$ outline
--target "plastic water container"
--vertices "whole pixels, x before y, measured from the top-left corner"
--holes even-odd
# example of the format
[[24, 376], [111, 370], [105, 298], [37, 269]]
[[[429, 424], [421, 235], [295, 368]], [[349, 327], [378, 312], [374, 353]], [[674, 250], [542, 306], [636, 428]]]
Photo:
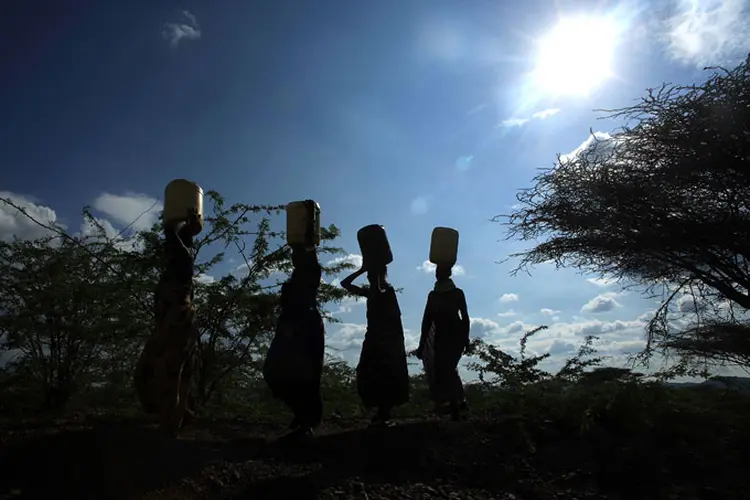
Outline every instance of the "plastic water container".
[[297, 201], [287, 204], [286, 209], [287, 222], [286, 231], [287, 242], [291, 245], [303, 245], [309, 247], [319, 245], [321, 240], [321, 228], [320, 205], [312, 200], [305, 200], [303, 201]]
[[363, 268], [366, 270], [388, 265], [393, 261], [393, 257], [385, 229], [382, 225], [373, 224], [361, 228], [357, 233], [357, 237], [363, 259]]
[[436, 265], [451, 266], [456, 264], [457, 260], [459, 237], [459, 233], [456, 229], [445, 227], [435, 227], [432, 232], [429, 256], [429, 261]]
[[198, 215], [198, 223], [191, 228], [194, 236], [202, 231], [203, 225], [203, 190], [197, 183], [184, 179], [175, 179], [168, 184], [165, 189], [163, 216], [163, 224], [165, 228], [170, 228], [180, 222], [188, 220], [189, 215], [194, 209]]

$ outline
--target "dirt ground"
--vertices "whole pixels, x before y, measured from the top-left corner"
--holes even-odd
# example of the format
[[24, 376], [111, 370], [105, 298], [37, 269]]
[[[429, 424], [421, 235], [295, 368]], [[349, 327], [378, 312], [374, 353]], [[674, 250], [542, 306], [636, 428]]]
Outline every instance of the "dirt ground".
[[[367, 429], [362, 421], [327, 422], [306, 445], [293, 445], [277, 440], [284, 430], [278, 424], [236, 421], [197, 421], [177, 439], [163, 436], [152, 423], [141, 419], [79, 418], [46, 423], [28, 422], [0, 426], [0, 499], [45, 498], [110, 499], [368, 499], [459, 499], [474, 500], [668, 498], [736, 498], [731, 493], [716, 491], [690, 468], [679, 477], [658, 467], [643, 468], [645, 462], [668, 463], [680, 468], [681, 457], [646, 456], [623, 437], [621, 451], [615, 439], [604, 446], [552, 427], [536, 426], [531, 436], [518, 421], [473, 418], [459, 423], [434, 420], [400, 421], [394, 427], [376, 431]], [[729, 480], [730, 474], [714, 471], [710, 484]]]

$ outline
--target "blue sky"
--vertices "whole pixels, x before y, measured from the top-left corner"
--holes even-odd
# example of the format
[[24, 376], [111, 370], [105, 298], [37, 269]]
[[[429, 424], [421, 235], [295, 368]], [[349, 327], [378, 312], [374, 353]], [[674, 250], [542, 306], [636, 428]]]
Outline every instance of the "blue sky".
[[[602, 351], [613, 356], [613, 364], [642, 345], [644, 316], [655, 303], [594, 278], [542, 264], [529, 276], [508, 277], [512, 264], [495, 264], [522, 245], [501, 241], [504, 229], [488, 219], [511, 209], [517, 189], [528, 186], [537, 168], [553, 166], [557, 153], [570, 153], [587, 140], [589, 129], [611, 133], [619, 123], [603, 120], [592, 109], [625, 106], [661, 82], [687, 83], [703, 78], [701, 67], [711, 64], [736, 65], [750, 48], [747, 0], [607, 1], [450, 2], [442, 0], [370, 3], [333, 0], [322, 2], [158, 1], [135, 6], [110, 2], [5, 2], [0, 8], [0, 160], [0, 191], [46, 219], [63, 223], [73, 232], [81, 230], [80, 208], [87, 203], [118, 229], [161, 198], [166, 182], [183, 176], [222, 193], [230, 203], [279, 204], [312, 197], [322, 204], [324, 223], [335, 223], [344, 231], [340, 244], [357, 259], [356, 229], [371, 222], [386, 225], [396, 259], [389, 272], [393, 284], [405, 288], [401, 298], [408, 343], [416, 342], [422, 311], [434, 278], [425, 262], [433, 226], [452, 226], [462, 231], [456, 280], [468, 295], [473, 334], [512, 349], [524, 328], [547, 323], [551, 328], [528, 346], [535, 352], [551, 351], [553, 367], [590, 332], [602, 336]], [[348, 302], [335, 312], [345, 323], [329, 327], [329, 344], [355, 363], [364, 330], [364, 306]], [[0, 237], [32, 237], [40, 233], [7, 207], [0, 207]]]

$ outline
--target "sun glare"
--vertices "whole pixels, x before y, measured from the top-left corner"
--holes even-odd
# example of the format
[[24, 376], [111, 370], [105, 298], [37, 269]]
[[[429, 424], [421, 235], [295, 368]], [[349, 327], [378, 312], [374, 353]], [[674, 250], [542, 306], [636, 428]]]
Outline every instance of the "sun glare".
[[545, 36], [538, 41], [538, 50], [536, 64], [533, 74], [534, 83], [543, 93], [555, 95], [586, 95], [612, 75], [611, 62], [617, 38], [617, 25], [613, 20], [602, 17], [578, 17], [560, 19], [557, 25]]

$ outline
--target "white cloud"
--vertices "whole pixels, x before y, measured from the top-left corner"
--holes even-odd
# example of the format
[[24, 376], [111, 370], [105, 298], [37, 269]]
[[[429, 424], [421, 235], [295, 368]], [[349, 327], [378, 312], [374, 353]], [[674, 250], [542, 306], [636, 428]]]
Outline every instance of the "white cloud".
[[527, 123], [530, 119], [526, 118], [510, 118], [502, 121], [500, 125], [504, 127], [514, 127], [518, 126], [519, 127]]
[[[113, 245], [124, 250], [131, 250], [135, 248], [136, 240], [127, 236], [119, 236], [121, 231], [113, 222], [118, 223], [124, 227], [131, 223], [133, 229], [148, 229], [155, 222], [162, 207], [160, 202], [144, 195], [136, 194], [117, 195], [104, 193], [95, 199], [92, 205], [94, 209], [106, 216], [83, 220], [78, 233], [67, 233], [73, 236], [79, 236], [96, 239], [103, 236], [110, 240]], [[15, 237], [22, 239], [35, 239], [56, 234], [40, 226], [13, 207], [0, 201], [0, 239], [8, 241]], [[67, 230], [66, 226], [59, 223], [57, 215], [54, 210], [46, 206], [38, 204], [30, 197], [3, 191], [0, 196], [25, 210], [27, 214], [43, 224], [56, 227], [61, 230]]]
[[[626, 361], [628, 355], [640, 351], [644, 346], [644, 334], [645, 322], [640, 319], [629, 321], [624, 320], [604, 321], [594, 319], [552, 324], [545, 330], [539, 331], [527, 341], [527, 355], [536, 355], [548, 352], [552, 356], [544, 364], [544, 368], [554, 371], [560, 368], [564, 362], [581, 344], [586, 336], [591, 335], [599, 338], [596, 347], [600, 355], [612, 357], [605, 364], [612, 366], [622, 366]], [[504, 325], [486, 318], [471, 318], [471, 337], [478, 337], [517, 357], [521, 336], [539, 326], [519, 321]]]
[[[242, 264], [236, 265], [233, 268], [230, 272], [236, 278], [241, 279], [245, 277], [249, 274], [250, 270], [249, 268], [253, 265], [252, 259], [249, 259], [248, 262], [243, 262]], [[272, 271], [271, 275], [272, 274], [278, 271]]]
[[[21, 239], [28, 240], [49, 236], [54, 233], [40, 226], [14, 207], [0, 200], [0, 240], [11, 241], [15, 236]], [[6, 191], [0, 191], [0, 199], [6, 199], [15, 205], [25, 210], [27, 214], [39, 222], [46, 225], [56, 225], [63, 227], [59, 222], [56, 212], [47, 206], [37, 204], [32, 197], [17, 194]]]
[[358, 254], [349, 254], [344, 256], [338, 257], [327, 262], [326, 266], [332, 266], [347, 263], [353, 264], [357, 268], [362, 268], [362, 256]]
[[[416, 267], [416, 269], [425, 273], [435, 273], [436, 265], [428, 260], [424, 260], [420, 265]], [[457, 264], [452, 267], [452, 274], [456, 276], [460, 276], [465, 275], [465, 268], [461, 265]]]
[[418, 270], [427, 273], [431, 273], [435, 271], [436, 267], [436, 265], [432, 263], [428, 260], [426, 260], [416, 268]]
[[117, 195], [104, 192], [96, 198], [92, 207], [124, 226], [130, 225], [134, 230], [149, 230], [158, 219], [159, 212], [163, 210], [163, 206], [160, 201], [145, 195], [132, 193], [127, 193], [124, 195]]
[[610, 312], [622, 305], [615, 299], [619, 294], [609, 292], [598, 295], [582, 306], [581, 313], [596, 314]]
[[531, 119], [545, 119], [549, 117], [553, 116], [557, 114], [561, 111], [559, 108], [550, 108], [536, 112], [531, 115]]
[[201, 36], [201, 32], [195, 16], [189, 12], [183, 10], [181, 13], [181, 22], [171, 22], [165, 23], [162, 32], [162, 36], [169, 41], [170, 45], [175, 48], [184, 40], [198, 40]]
[[503, 127], [519, 127], [524, 125], [532, 120], [542, 120], [553, 116], [557, 114], [561, 111], [559, 108], [551, 108], [538, 111], [525, 118], [515, 117], [503, 120], [500, 124]]
[[501, 328], [501, 333], [510, 334], [521, 335], [530, 330], [531, 330], [537, 326], [528, 325], [521, 320], [517, 320], [504, 327]]
[[210, 275], [204, 274], [206, 273], [202, 273], [198, 275], [195, 278], [198, 282], [206, 284], [210, 284], [216, 281], [214, 277]]
[[[336, 315], [344, 314], [353, 312], [354, 308], [362, 305], [366, 304], [366, 298], [362, 297], [347, 297], [338, 302], [338, 309], [331, 312], [331, 314]], [[339, 284], [338, 282], [334, 285], [332, 282], [332, 285], [337, 286]]]
[[336, 325], [338, 328], [327, 336], [326, 342], [327, 346], [335, 350], [342, 351], [357, 349], [361, 348], [367, 328], [366, 324], [341, 323]]
[[524, 332], [532, 329], [536, 326], [526, 324], [522, 321], [518, 320], [506, 325], [502, 325], [495, 321], [487, 318], [475, 317], [470, 318], [470, 333], [472, 337], [483, 338], [493, 343], [501, 344], [508, 340], [510, 335], [514, 335], [513, 340], [516, 342]]
[[404, 328], [404, 334], [405, 348], [407, 353], [413, 351], [418, 347], [420, 334], [417, 332], [407, 328]]
[[611, 279], [603, 278], [588, 278], [587, 281], [588, 282], [597, 286], [602, 287], [607, 287], [615, 283], [616, 283], [616, 281]]
[[509, 310], [504, 312], [501, 312], [496, 315], [499, 317], [508, 317], [515, 316], [517, 313], [512, 309]]
[[547, 316], [554, 316], [562, 312], [559, 310], [555, 310], [548, 308], [543, 308], [541, 309], [540, 310], [540, 314]]
[[[578, 343], [580, 338], [590, 335], [606, 337], [606, 341], [642, 339], [644, 334], [645, 322], [639, 319], [633, 320], [620, 320], [604, 321], [596, 319], [580, 320], [570, 322], [550, 324], [548, 329], [540, 332], [533, 337], [534, 342], [549, 341], [556, 338], [567, 339]], [[538, 325], [528, 324], [519, 321], [499, 330], [507, 333], [510, 329], [523, 332], [531, 330]]]
[[576, 345], [570, 342], [567, 342], [560, 339], [555, 339], [550, 345], [546, 351], [552, 356], [570, 354], [576, 352]]
[[[600, 338], [596, 346], [601, 355], [614, 357], [606, 363], [615, 366], [624, 364], [628, 354], [640, 351], [644, 345], [644, 334], [645, 322], [640, 319], [630, 321], [622, 320], [604, 321], [594, 319], [560, 323], [556, 323], [530, 337], [527, 343], [527, 355], [536, 355], [548, 352], [552, 355], [545, 365], [545, 369], [558, 370], [564, 362], [581, 344], [586, 336], [592, 335]], [[471, 336], [479, 338], [498, 347], [509, 354], [518, 355], [519, 341], [524, 334], [539, 326], [519, 320], [505, 324], [486, 318], [476, 317], [471, 319]]]
[[604, 158], [611, 154], [617, 140], [608, 133], [597, 131], [590, 135], [576, 148], [568, 154], [560, 156], [560, 162], [564, 162], [575, 159], [579, 154], [594, 155], [589, 158], [595, 159], [597, 155]]
[[498, 335], [501, 330], [499, 323], [489, 319], [477, 317], [472, 317], [470, 320], [470, 333], [472, 337], [484, 338], [485, 337]]
[[604, 335], [616, 333], [626, 334], [629, 336], [636, 335], [641, 337], [644, 333], [645, 324], [639, 320], [623, 320], [603, 321], [595, 320], [586, 320], [573, 323], [559, 323], [551, 326], [552, 331], [563, 331], [575, 335], [585, 336], [590, 335]]
[[665, 20], [667, 50], [670, 56], [681, 63], [701, 67], [714, 64], [721, 64], [731, 58], [745, 55], [750, 45], [750, 3], [746, 0], [676, 0], [673, 14]]
[[676, 307], [679, 312], [684, 313], [694, 313], [702, 311], [706, 309], [707, 305], [704, 299], [701, 298], [688, 293], [686, 293], [678, 298], [676, 302]]
[[98, 241], [103, 237], [112, 242], [115, 246], [126, 250], [133, 249], [134, 242], [122, 237], [118, 238], [119, 232], [112, 224], [109, 220], [96, 217], [91, 220], [86, 219], [82, 222], [80, 230], [81, 236]]
[[517, 301], [519, 300], [519, 298], [518, 294], [512, 293], [506, 293], [501, 296], [499, 300], [501, 303], [505, 303]]

